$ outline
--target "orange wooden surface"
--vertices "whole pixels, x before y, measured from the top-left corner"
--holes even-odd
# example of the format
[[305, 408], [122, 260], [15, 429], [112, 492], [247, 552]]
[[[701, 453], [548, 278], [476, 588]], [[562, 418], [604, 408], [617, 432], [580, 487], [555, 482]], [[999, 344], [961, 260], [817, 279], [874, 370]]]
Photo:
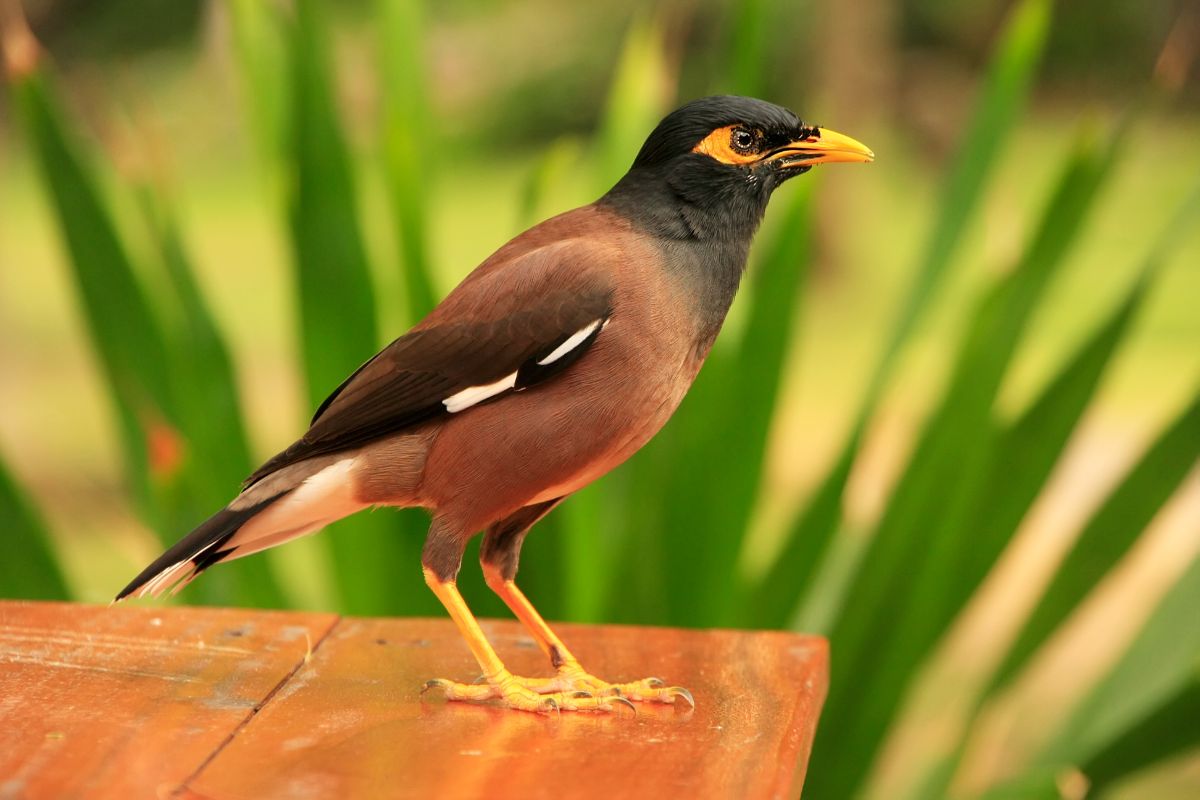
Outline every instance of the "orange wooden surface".
[[[639, 704], [637, 713], [543, 716], [419, 695], [428, 677], [472, 680], [479, 671], [449, 621], [358, 619], [316, 615], [201, 609], [96, 608], [55, 604], [0, 604], [0, 795], [19, 780], [18, 797], [181, 796], [199, 798], [350, 797], [759, 798], [798, 795], [827, 678], [825, 641], [793, 634], [556, 625], [586, 668], [603, 678], [625, 680], [655, 675], [690, 688], [698, 703], [695, 711]], [[549, 674], [544, 658], [516, 623], [485, 621], [483, 627], [513, 671], [525, 674]], [[303, 630], [314, 645], [308, 661]]]
[[63, 604], [0, 602], [0, 798], [116, 798], [153, 797], [186, 781], [303, 661], [310, 641], [319, 641], [338, 619], [335, 615], [272, 613], [217, 609], [113, 608]]

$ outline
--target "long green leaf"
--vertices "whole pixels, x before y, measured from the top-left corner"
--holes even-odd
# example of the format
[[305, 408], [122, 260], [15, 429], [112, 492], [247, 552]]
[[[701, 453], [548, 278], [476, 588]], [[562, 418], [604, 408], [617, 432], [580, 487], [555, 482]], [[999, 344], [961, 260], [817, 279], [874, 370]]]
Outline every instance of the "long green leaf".
[[242, 82], [243, 102], [259, 151], [265, 162], [273, 168], [277, 165], [286, 146], [287, 110], [289, 106], [286, 60], [286, 45], [278, 7], [257, 0], [228, 0], [227, 4], [230, 14], [232, 40]]
[[[197, 395], [197, 388], [207, 386], [201, 365], [190, 357], [192, 341], [172, 344], [170, 309], [158, 306], [162, 298], [147, 292], [124, 245], [83, 148], [69, 135], [48, 77], [37, 69], [16, 78], [16, 98], [62, 230], [91, 340], [103, 366], [122, 433], [127, 477], [141, 511], [166, 544], [172, 542], [229, 499], [238, 486], [236, 477], [220, 488], [213, 477], [230, 458], [225, 449], [216, 455], [208, 449], [212, 442], [241, 435], [236, 403], [202, 406], [212, 393]], [[279, 604], [280, 597], [261, 564], [235, 567], [191, 593], [195, 600], [223, 603]], [[177, 291], [186, 266], [177, 247], [168, 268]], [[199, 312], [195, 294], [180, 305], [185, 315]], [[232, 466], [240, 471], [246, 464], [244, 450], [234, 451]], [[196, 341], [197, 354], [202, 361], [212, 341]]]
[[[1048, 384], [1046, 389], [1002, 435], [998, 451], [969, 529], [973, 531], [956, 583], [969, 586], [985, 572], [1020, 523], [1060, 455], [1070, 433], [1090, 403], [1105, 368], [1136, 315], [1168, 254], [1200, 214], [1200, 188], [1184, 202], [1152, 247], [1132, 290]], [[944, 795], [965, 752], [966, 738], [961, 736], [954, 748], [929, 769], [914, 798]], [[988, 687], [977, 695], [964, 727], [971, 727], [991, 697], [1007, 683], [999, 670]], [[1128, 532], [1130, 536], [1140, 533], [1144, 525]], [[1143, 497], [1136, 502], [1149, 501], [1153, 498]]]
[[[127, 480], [141, 512], [166, 543], [178, 538], [179, 532], [198, 522], [205, 512], [174, 457], [182, 437], [163, 329], [138, 278], [82, 148], [69, 136], [47, 75], [37, 70], [17, 77], [13, 93], [35, 153], [69, 254], [75, 285], [94, 349], [103, 368], [121, 433]], [[203, 598], [212, 602], [229, 598], [215, 583], [205, 588]]]
[[162, 520], [156, 520], [151, 488], [148, 438], [150, 425], [167, 419], [168, 379], [165, 373], [166, 357], [159, 325], [153, 318], [143, 290], [98, 189], [90, 167], [84, 161], [77, 144], [69, 138], [46, 77], [37, 71], [16, 78], [13, 91], [20, 118], [32, 146], [70, 258], [75, 286], [93, 346], [103, 368], [121, 429], [127, 478], [143, 513], [160, 529]]
[[598, 136], [600, 173], [598, 177], [599, 189], [606, 190], [626, 172], [647, 134], [666, 112], [665, 105], [669, 99], [665, 95], [669, 78], [663, 47], [663, 36], [660, 24], [649, 15], [639, 14], [634, 18], [626, 35], [608, 97]]
[[979, 797], [979, 800], [1065, 800], [1059, 782], [1062, 775], [1060, 771], [1045, 769], [1035, 769], [1026, 771], [1002, 785], [991, 788]]
[[785, 627], [794, 617], [798, 606], [815, 576], [833, 534], [833, 524], [840, 516], [842, 497], [858, 451], [862, 431], [858, 430], [849, 439], [837, 461], [808, 501], [800, 515], [795, 521], [782, 549], [769, 569], [753, 586], [743, 588], [741, 593], [740, 624], [776, 628]]
[[578, 170], [581, 155], [579, 139], [571, 137], [562, 137], [551, 143], [536, 161], [524, 184], [518, 204], [517, 227], [523, 229], [538, 223], [548, 215], [543, 208], [547, 196], [553, 189], [566, 184]]
[[[204, 505], [195, 520], [229, 502], [252, 467], [234, 367], [226, 342], [201, 293], [181, 236], [165, 196], [146, 187], [138, 194], [168, 291], [161, 301], [168, 301], [172, 312], [166, 316], [166, 344], [173, 367], [170, 378], [186, 450], [182, 454], [182, 469], [195, 489], [197, 505]], [[225, 566], [205, 581], [234, 603], [259, 607], [282, 607], [288, 605], [266, 557], [236, 560]]]
[[758, 97], [764, 95], [764, 75], [768, 61], [765, 57], [771, 35], [771, 12], [775, 4], [768, 0], [744, 0], [730, 6], [732, 19], [727, 27], [731, 32], [729, 47], [728, 71], [722, 70], [722, 79], [729, 81], [729, 93]]
[[[871, 763], [912, 678], [931, 647], [960, 609], [964, 598], [955, 580], [967, 547], [962, 538], [975, 500], [982, 491], [998, 446], [997, 428], [991, 418], [994, 399], [1033, 309], [1083, 223], [1113, 163], [1118, 136], [1112, 136], [1110, 146], [1101, 148], [1085, 138], [1077, 145], [1018, 268], [986, 295], [972, 319], [941, 404], [928, 420], [909, 463], [895, 489], [847, 595], [854, 600], [846, 605], [831, 634], [832, 650], [841, 656], [834, 669], [825, 725], [816, 743], [826, 760], [826, 768], [814, 774], [817, 796], [850, 797], [864, 776], [860, 766]], [[867, 705], [857, 700], [865, 693], [873, 699]]]
[[1200, 747], [1200, 725], [1195, 724], [1200, 718], [1200, 672], [1192, 675], [1181, 689], [1163, 701], [1152, 711], [1112, 740], [1103, 748], [1085, 760], [1081, 769], [1095, 795], [1101, 795], [1108, 788], [1122, 779], [1167, 759]]
[[990, 695], [1003, 688], [1089, 592], [1126, 554], [1158, 511], [1196, 464], [1200, 454], [1200, 391], [1187, 407], [1147, 450], [1136, 465], [1090, 520], [1068, 554], [992, 680]]
[[161, 307], [169, 309], [166, 344], [175, 365], [171, 375], [189, 436], [220, 493], [227, 493], [247, 475], [252, 466], [232, 358], [225, 340], [200, 291], [177, 224], [170, 212], [167, 199], [147, 187], [139, 191], [140, 206], [146, 221], [168, 291], [160, 300]]
[[[1195, 624], [1200, 602], [1200, 560], [1198, 556], [1163, 598], [1133, 643], [1110, 672], [1079, 706], [1037, 760], [1040, 766], [1076, 765], [1091, 762], [1100, 778], [1111, 781], [1124, 773], [1124, 768], [1154, 760], [1144, 745], [1135, 752], [1113, 753], [1110, 748], [1140, 729], [1155, 729], [1195, 703], [1200, 666], [1200, 625]], [[1157, 751], [1164, 755], [1198, 740], [1194, 724], [1168, 734]]]
[[[741, 301], [746, 307], [746, 325], [738, 342], [713, 351], [698, 382], [690, 393], [679, 424], [686, 435], [678, 464], [721, 463], [737, 465], [737, 469], [673, 470], [666, 473], [661, 500], [664, 507], [661, 535], [666, 554], [692, 551], [689, 569], [663, 571], [671, 623], [688, 625], [729, 624], [736, 610], [730, 596], [736, 576], [735, 569], [757, 495], [773, 413], [801, 302], [801, 296], [810, 260], [810, 233], [813, 183], [800, 185], [786, 202], [778, 227], [751, 267]], [[708, 589], [701, 596], [687, 590], [698, 581]], [[693, 546], [700, 535], [706, 544], [701, 549]], [[736, 419], [736, 436], [726, 425]]]
[[802, 582], [825, 554], [842, 518], [841, 498], [864, 436], [898, 356], [918, 322], [931, 305], [983, 193], [1003, 145], [1018, 121], [1047, 39], [1050, 15], [1049, 0], [1023, 0], [1012, 12], [993, 54], [967, 133], [943, 185], [937, 216], [913, 283], [888, 336], [883, 355], [874, 370], [858, 414], [845, 443], [809, 505], [802, 509], [790, 528], [777, 562], [765, 575], [758, 593], [760, 605], [783, 603], [782, 609], [769, 611], [776, 620], [790, 620]]
[[[545, 613], [560, 616], [566, 612], [568, 588], [578, 580], [593, 587], [585, 603], [595, 610], [595, 604], [604, 602], [604, 591], [596, 591], [596, 582], [605, 585], [617, 584], [628, 590], [612, 593], [613, 605], [602, 615], [607, 619], [633, 621], [664, 618], [663, 605], [651, 578], [663, 543], [640, 536], [659, 508], [657, 499], [638, 498], [639, 490], [654, 490], [638, 479], [648, 463], [656, 458], [652, 446], [666, 443], [661, 434], [651, 447], [643, 450], [627, 464], [589, 488], [581, 504], [604, 508], [606, 530], [599, 531], [593, 522], [580, 519], [581, 509], [570, 508], [577, 500], [571, 497], [542, 523], [523, 549], [521, 581]], [[646, 134], [664, 114], [671, 80], [664, 55], [662, 27], [649, 15], [635, 15], [624, 38], [594, 142], [595, 180], [598, 191], [605, 191], [628, 170]], [[586, 561], [577, 556], [595, 541], [598, 534], [614, 556]], [[630, 513], [635, 506], [643, 514]]]
[[65, 579], [59, 567], [52, 538], [24, 491], [17, 485], [4, 462], [0, 459], [0, 520], [2, 524], [4, 557], [0, 559], [0, 597], [30, 599], [68, 599], [69, 591]]
[[[437, 165], [426, 143], [437, 135], [438, 125], [427, 96], [425, 3], [421, 0], [380, 0], [381, 79], [383, 99], [381, 136], [386, 179], [400, 252], [400, 269], [404, 288], [405, 320], [413, 325], [435, 307], [440, 295], [433, 281], [434, 265], [430, 250], [429, 208], [434, 191]], [[428, 525], [428, 518], [417, 509], [403, 509], [395, 516], [391, 554], [404, 566], [416, 567]], [[394, 606], [409, 614], [430, 613], [440, 609], [421, 583], [410, 583], [404, 599]], [[482, 581], [467, 582], [461, 587], [468, 599], [483, 592]]]
[[1012, 12], [987, 73], [981, 98], [943, 190], [938, 206], [939, 215], [926, 249], [917, 279], [911, 288], [885, 346], [885, 352], [873, 376], [867, 396], [871, 401], [881, 392], [898, 355], [934, 296], [952, 260], [974, 210], [981, 198], [1002, 146], [1018, 119], [1027, 97], [1048, 36], [1051, 13], [1049, 0], [1023, 0]]
[[290, 46], [293, 103], [290, 158], [294, 176], [288, 200], [300, 311], [300, 333], [310, 402], [317, 406], [352, 370], [375, 352], [378, 342], [374, 294], [364, 246], [359, 231], [358, 206], [351, 159], [339, 125], [319, 4], [310, 0], [302, 0], [297, 5]]
[[[300, 0], [289, 38], [291, 98], [289, 165], [293, 175], [288, 202], [299, 306], [299, 330], [308, 393], [314, 407], [377, 349], [379, 343], [374, 295], [365, 249], [359, 229], [358, 207], [351, 158], [339, 125], [321, 7], [315, 0]], [[330, 549], [343, 610], [348, 613], [369, 614], [422, 610], [432, 607], [419, 581], [396, 581], [395, 574], [407, 566], [417, 575], [419, 542], [398, 533], [394, 512], [359, 515], [331, 526], [323, 536]]]
[[1092, 796], [1103, 796], [1107, 789], [1125, 778], [1173, 757], [1200, 749], [1200, 725], [1195, 724], [1200, 717], [1200, 674], [1196, 674], [1177, 692], [1086, 760], [1080, 770], [1089, 783]]
[[380, 72], [383, 91], [383, 144], [385, 168], [401, 251], [401, 264], [409, 323], [415, 323], [431, 310], [437, 301], [437, 293], [433, 287], [426, 205], [432, 182], [429, 141], [437, 136], [437, 126], [425, 94], [423, 3], [419, 0], [381, 0], [379, 13], [382, 62]]

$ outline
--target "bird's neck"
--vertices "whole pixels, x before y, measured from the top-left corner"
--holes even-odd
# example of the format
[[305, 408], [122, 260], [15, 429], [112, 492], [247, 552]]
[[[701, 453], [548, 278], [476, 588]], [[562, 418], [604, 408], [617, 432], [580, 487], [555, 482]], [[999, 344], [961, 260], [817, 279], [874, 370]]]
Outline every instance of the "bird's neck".
[[622, 216], [634, 227], [650, 235], [662, 253], [664, 267], [691, 304], [697, 323], [697, 348], [704, 356], [717, 335], [733, 300], [745, 269], [750, 244], [762, 218], [769, 192], [760, 195], [741, 186], [696, 186], [685, 180], [672, 180], [673, 176], [632, 171], [596, 203]]
[[696, 322], [695, 343], [698, 357], [704, 358], [720, 330], [738, 289], [746, 267], [749, 241], [719, 240], [686, 241], [665, 239], [658, 242], [665, 270], [691, 306], [693, 318]]
[[770, 193], [770, 188], [758, 185], [753, 177], [697, 175], [695, 171], [671, 170], [669, 165], [657, 169], [633, 169], [596, 203], [614, 210], [637, 227], [656, 237], [677, 241], [749, 245], [762, 219]]

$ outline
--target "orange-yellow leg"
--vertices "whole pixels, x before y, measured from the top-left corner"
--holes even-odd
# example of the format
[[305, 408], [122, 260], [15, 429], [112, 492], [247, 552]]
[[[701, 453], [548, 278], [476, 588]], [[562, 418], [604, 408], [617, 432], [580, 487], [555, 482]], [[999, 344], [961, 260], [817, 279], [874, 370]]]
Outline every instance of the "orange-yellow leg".
[[485, 684], [466, 684], [440, 679], [428, 681], [425, 688], [442, 688], [448, 700], [483, 700], [497, 698], [505, 705], [514, 709], [539, 712], [588, 710], [613, 711], [625, 700], [618, 696], [601, 696], [584, 689], [567, 688], [560, 690], [537, 691], [529, 686], [530, 679], [516, 676], [509, 672], [491, 646], [453, 581], [443, 581], [428, 569], [424, 570], [426, 582], [447, 610], [483, 671]]
[[542, 650], [546, 653], [557, 673], [553, 679], [521, 679], [526, 687], [540, 694], [583, 692], [599, 697], [614, 696], [640, 701], [650, 701], [672, 704], [681, 699], [694, 709], [695, 703], [690, 691], [682, 687], [665, 685], [659, 678], [649, 678], [626, 683], [610, 683], [588, 673], [511, 579], [506, 579], [495, 565], [484, 563], [483, 568], [487, 585], [499, 596], [531, 633]]

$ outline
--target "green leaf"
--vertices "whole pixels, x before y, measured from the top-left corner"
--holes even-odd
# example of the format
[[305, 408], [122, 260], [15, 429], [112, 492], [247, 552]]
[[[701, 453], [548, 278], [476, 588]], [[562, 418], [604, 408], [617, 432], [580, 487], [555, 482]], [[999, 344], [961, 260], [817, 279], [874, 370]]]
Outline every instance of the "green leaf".
[[70, 258], [73, 281], [91, 340], [107, 380], [120, 427], [128, 482], [144, 514], [159, 528], [151, 493], [148, 437], [151, 425], [166, 423], [170, 381], [164, 371], [167, 363], [162, 334], [99, 190], [91, 168], [85, 163], [76, 143], [70, 139], [45, 75], [37, 71], [17, 78], [13, 88], [20, 119], [29, 137]]
[[137, 197], [154, 245], [157, 264], [166, 280], [168, 292], [159, 298], [169, 332], [166, 343], [175, 367], [171, 377], [191, 446], [195, 448], [219, 494], [224, 495], [235, 489], [252, 468], [247, 437], [241, 414], [241, 405], [232, 358], [223, 336], [201, 293], [179, 229], [166, 198], [147, 187], [141, 187]]
[[834, 533], [842, 526], [841, 498], [864, 435], [900, 353], [919, 321], [932, 303], [983, 193], [1005, 141], [1018, 121], [1047, 38], [1050, 15], [1049, 0], [1023, 0], [1012, 12], [994, 52], [968, 129], [942, 188], [936, 219], [912, 285], [886, 340], [885, 350], [875, 368], [848, 439], [809, 504], [801, 510], [790, 529], [777, 563], [765, 574], [756, 603], [775, 620], [790, 619], [804, 579], [827, 552]]
[[1200, 673], [1196, 673], [1176, 692], [1158, 704], [1154, 709], [1113, 739], [1104, 747], [1087, 759], [1080, 770], [1090, 783], [1093, 794], [1099, 795], [1121, 779], [1175, 756], [1200, 747], [1200, 725], [1195, 724], [1200, 718]]
[[258, 148], [266, 163], [273, 166], [278, 163], [285, 148], [289, 86], [286, 75], [286, 46], [279, 10], [275, 5], [257, 0], [230, 0], [227, 4], [230, 14], [232, 39], [244, 96], [244, 104]]
[[[816, 743], [827, 767], [816, 775], [817, 796], [850, 796], [864, 775], [850, 766], [871, 763], [918, 667], [967, 599], [971, 586], [982, 576], [978, 563], [971, 577], [959, 571], [972, 557], [963, 531], [969, 530], [973, 506], [983, 491], [1000, 444], [998, 428], [991, 418], [994, 400], [1031, 313], [1081, 227], [1115, 159], [1115, 149], [1121, 137], [1115, 134], [1103, 149], [1085, 138], [1077, 145], [1018, 267], [985, 295], [971, 321], [942, 401], [928, 420], [846, 595], [851, 598], [831, 634], [831, 650], [837, 654], [824, 725]], [[858, 702], [865, 693], [871, 703]]]
[[54, 543], [45, 525], [21, 488], [17, 485], [4, 462], [0, 459], [0, 523], [2, 530], [4, 557], [0, 559], [0, 597], [9, 598], [56, 600], [68, 599], [70, 593], [56, 558]]
[[[163, 315], [167, 322], [166, 344], [173, 367], [171, 380], [184, 448], [180, 469], [194, 488], [197, 510], [193, 523], [232, 500], [252, 466], [234, 367], [226, 342], [202, 295], [177, 225], [165, 197], [146, 187], [139, 192], [140, 203], [169, 291], [161, 300], [169, 300], [171, 313]], [[215, 588], [225, 584], [221, 595], [240, 605], [278, 608], [288, 605], [266, 557], [237, 560], [221, 567], [220, 576], [208, 581]], [[184, 532], [176, 530], [171, 533], [177, 538]]]
[[1001, 785], [991, 788], [979, 796], [979, 800], [1064, 800], [1064, 795], [1060, 787], [1060, 779], [1064, 776], [1063, 772], [1043, 769], [1027, 771]]
[[[627, 590], [610, 594], [613, 604], [603, 613], [607, 620], [642, 621], [662, 617], [663, 605], [656, 566], [663, 544], [641, 536], [661, 506], [655, 484], [662, 473], [646, 467], [667, 449], [672, 438], [666, 430], [628, 463], [589, 488], [582, 504], [605, 508], [603, 539], [613, 556], [588, 560], [579, 557], [580, 550], [595, 541], [596, 527], [579, 519], [580, 509], [572, 509], [578, 498], [571, 498], [539, 525], [523, 549], [520, 581], [546, 617], [563, 615], [570, 589], [578, 581], [590, 586], [620, 584]], [[673, 80], [664, 58], [662, 27], [647, 15], [636, 15], [626, 35], [595, 140], [596, 179], [600, 190], [605, 191], [627, 171], [647, 134], [663, 116]], [[605, 601], [605, 593], [592, 590], [581, 603], [590, 608]], [[544, 172], [556, 168], [548, 160]], [[653, 497], [641, 497], [642, 491], [653, 493]], [[647, 484], [639, 477], [652, 475]]]
[[[1005, 687], [1086, 595], [1125, 554], [1164, 502], [1184, 478], [1200, 451], [1200, 400], [1199, 396], [1144, 454], [1140, 461], [1087, 524], [990, 681], [984, 697], [995, 695]], [[1200, 187], [1182, 205], [1152, 249], [1134, 295], [1140, 296], [1171, 250], [1200, 216]]]
[[765, 57], [768, 48], [771, 31], [771, 13], [775, 4], [768, 0], [745, 0], [731, 6], [732, 19], [728, 27], [731, 32], [728, 65], [725, 78], [730, 81], [730, 93], [757, 97], [764, 96], [764, 74], [767, 61]]
[[[983, 493], [968, 529], [974, 531], [968, 553], [964, 556], [958, 583], [971, 585], [986, 572], [1013, 534], [1049, 476], [1077, 422], [1088, 406], [1114, 351], [1124, 339], [1165, 258], [1200, 213], [1200, 188], [1184, 203], [1152, 247], [1132, 290], [1052, 379], [1042, 393], [1003, 434]], [[965, 752], [966, 738], [961, 737], [951, 751], [927, 772], [914, 798], [943, 796]], [[964, 727], [970, 729], [991, 696], [1004, 687], [1004, 673], [995, 672], [991, 685], [976, 697]], [[1145, 524], [1128, 533], [1139, 535]], [[1039, 646], [1040, 642], [1028, 650], [1025, 657]]]
[[579, 140], [571, 137], [560, 137], [550, 144], [536, 161], [524, 184], [518, 205], [518, 227], [524, 229], [539, 222], [548, 215], [543, 209], [544, 202], [551, 190], [564, 184], [574, 176], [578, 169], [581, 157]]
[[[1166, 726], [1171, 720], [1186, 719], [1186, 710], [1196, 708], [1200, 665], [1200, 625], [1196, 625], [1196, 612], [1200, 605], [1200, 558], [1196, 558], [1152, 613], [1146, 625], [1113, 669], [1080, 704], [1037, 760], [1038, 765], [1089, 764], [1094, 773], [1088, 773], [1094, 782], [1115, 780], [1133, 769], [1197, 742], [1196, 725], [1181, 725], [1172, 730]], [[1140, 731], [1163, 737], [1132, 742], [1133, 749], [1118, 753], [1114, 748], [1131, 742]]]
[[380, 0], [381, 85], [383, 90], [383, 146], [386, 176], [395, 217], [397, 237], [401, 248], [401, 263], [408, 319], [413, 325], [431, 311], [438, 299], [431, 277], [432, 265], [429, 253], [427, 206], [433, 180], [429, 141], [437, 139], [437, 125], [426, 97], [425, 85], [423, 4], [418, 0]]
[[606, 191], [627, 171], [648, 133], [665, 114], [671, 78], [663, 51], [663, 36], [660, 23], [641, 13], [634, 18], [624, 41], [607, 101], [598, 136], [600, 166], [599, 187]]
[[[101, 193], [94, 172], [68, 134], [46, 76], [35, 71], [18, 79], [16, 90], [18, 104], [59, 221], [93, 347], [101, 359], [122, 434], [128, 480], [142, 513], [166, 545], [173, 542], [235, 494], [241, 474], [225, 483], [215, 477], [230, 459], [240, 474], [246, 462], [244, 449], [224, 450], [219, 442], [222, 436], [238, 437], [241, 429], [236, 400], [218, 400], [211, 409], [203, 404], [222, 391], [192, 358], [191, 341], [169, 333], [169, 322], [181, 317], [155, 305], [140, 280]], [[280, 604], [281, 596], [262, 562], [223, 570], [218, 578], [200, 583], [189, 599], [211, 603]], [[189, 333], [198, 333], [206, 314], [190, 282], [190, 274], [177, 239], [161, 241], [167, 270]], [[217, 333], [210, 327], [207, 340], [196, 340], [196, 356], [211, 367]], [[227, 387], [232, 387], [232, 374], [227, 371]]]
[[[964, 605], [1007, 545], [1042, 488], [1092, 398], [1112, 356], [1129, 329], [1129, 325], [1145, 297], [1147, 271], [1135, 288], [1068, 361], [1021, 417], [999, 434], [997, 447], [971, 515], [972, 520], [964, 529], [973, 531], [957, 564], [959, 572], [948, 580], [947, 587], [957, 586], [957, 598]], [[944, 796], [964, 753], [965, 739], [960, 739], [952, 750], [928, 772], [914, 798]], [[974, 719], [981, 709], [986, 695], [978, 698], [968, 718]]]
[[1099, 384], [1145, 298], [1147, 284], [1143, 278], [1074, 355], [1069, 358], [1040, 395], [1015, 422], [1001, 430], [980, 491], [961, 529], [973, 531], [971, 537], [961, 537], [959, 550], [948, 565], [954, 572], [946, 577], [947, 606], [964, 606], [998, 559], [1050, 477], [1069, 440], [1095, 396]]
[[539, 533], [539, 537], [547, 535], [562, 537], [563, 575], [571, 575], [571, 584], [562, 601], [563, 617], [580, 622], [605, 622], [604, 610], [614, 589], [611, 579], [615, 572], [615, 559], [620, 549], [608, 534], [612, 529], [611, 519], [616, 509], [605, 502], [604, 487], [593, 484], [572, 496], [570, 503], [555, 511], [553, 521], [558, 524], [559, 530]]
[[885, 352], [875, 372], [868, 393], [868, 405], [872, 405], [883, 388], [900, 351], [933, 298], [952, 260], [972, 214], [982, 196], [1003, 144], [1019, 119], [1048, 37], [1051, 9], [1049, 0], [1023, 0], [1011, 13], [984, 80], [981, 97], [943, 189], [938, 205], [938, 218], [927, 245], [918, 276], [909, 293], [885, 346]]
[[[663, 513], [661, 540], [664, 554], [690, 552], [688, 570], [665, 570], [663, 575], [672, 623], [689, 625], [728, 624], [736, 612], [730, 597], [736, 574], [732, 566], [737, 562], [758, 493], [774, 410], [796, 323], [809, 262], [813, 186], [812, 182], [800, 185], [787, 200], [777, 226], [748, 271], [743, 297], [746, 323], [739, 340], [714, 351], [677, 416], [683, 415], [677, 424], [685, 433], [677, 464], [710, 463], [715, 459], [737, 467], [729, 470], [671, 470], [661, 482]], [[707, 588], [701, 595], [688, 590], [698, 582]], [[702, 535], [706, 546], [695, 549], [694, 542]], [[737, 435], [730, 435], [730, 426], [736, 424]]]
[[841, 513], [843, 494], [859, 448], [863, 431], [861, 427], [856, 429], [848, 439], [834, 464], [792, 525], [785, 539], [784, 546], [767, 572], [754, 585], [741, 589], [741, 625], [784, 628], [794, 617], [800, 602], [821, 566]]
[[293, 181], [288, 201], [300, 312], [300, 332], [309, 397], [314, 407], [339, 385], [349, 372], [374, 354], [378, 344], [375, 301], [366, 255], [359, 228], [358, 205], [351, 161], [338, 120], [338, 112], [333, 93], [319, 4], [310, 0], [300, 0], [290, 42], [293, 99], [290, 152]]
[[1199, 391], [1187, 407], [1147, 450], [1139, 461], [1090, 520], [1074, 544], [991, 682], [989, 694], [994, 694], [1007, 684], [1092, 589], [1126, 554], [1159, 510], [1195, 465], [1200, 453], [1200, 395]]
[[[292, 101], [288, 158], [293, 181], [287, 198], [299, 307], [299, 331], [309, 398], [315, 408], [346, 376], [375, 353], [379, 346], [374, 293], [360, 228], [351, 157], [339, 125], [320, 2], [301, 0], [296, 7], [296, 18], [289, 37]], [[361, 515], [333, 524], [323, 536], [331, 552], [343, 612], [358, 614], [377, 614], [430, 609], [435, 606], [420, 581], [395, 581], [396, 571], [409, 565], [416, 576], [421, 541], [410, 533], [418, 526], [419, 511], [405, 510], [398, 519], [393, 511]]]

